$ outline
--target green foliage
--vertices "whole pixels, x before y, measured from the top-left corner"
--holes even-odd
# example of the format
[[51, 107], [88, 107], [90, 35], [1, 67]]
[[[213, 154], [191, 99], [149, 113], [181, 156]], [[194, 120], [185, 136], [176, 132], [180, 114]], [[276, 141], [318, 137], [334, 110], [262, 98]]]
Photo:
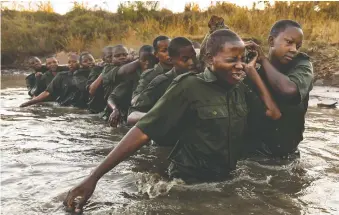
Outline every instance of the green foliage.
[[206, 11], [200, 12], [198, 5], [194, 4], [187, 5], [186, 12], [175, 14], [166, 9], [158, 10], [159, 2], [139, 2], [125, 2], [120, 4], [116, 14], [97, 8], [90, 8], [86, 5], [74, 3], [73, 9], [64, 15], [55, 14], [50, 4], [40, 5], [40, 11], [14, 11], [2, 7], [1, 22], [2, 56], [13, 58], [20, 56], [49, 54], [60, 50], [71, 51], [80, 51], [84, 50], [91, 51], [99, 58], [102, 46], [123, 43], [130, 47], [135, 48], [145, 43], [150, 44], [155, 36], [162, 34], [172, 37], [179, 36], [184, 36], [200, 42], [208, 31], [208, 21], [212, 14], [225, 18], [225, 24], [238, 33], [243, 37], [251, 37], [264, 42], [273, 23], [280, 19], [294, 19], [302, 24], [305, 36], [305, 44], [324, 43], [339, 43], [339, 2], [275, 2], [274, 6], [266, 2], [264, 10], [240, 7], [234, 4], [222, 2], [218, 2], [216, 6], [212, 6]]

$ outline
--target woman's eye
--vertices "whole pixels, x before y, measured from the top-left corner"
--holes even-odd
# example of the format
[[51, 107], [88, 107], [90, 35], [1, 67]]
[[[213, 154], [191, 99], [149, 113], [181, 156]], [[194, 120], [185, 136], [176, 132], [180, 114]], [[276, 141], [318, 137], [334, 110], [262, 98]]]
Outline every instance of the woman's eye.
[[229, 58], [225, 59], [225, 62], [232, 63], [232, 62], [236, 62], [236, 59], [232, 58]]

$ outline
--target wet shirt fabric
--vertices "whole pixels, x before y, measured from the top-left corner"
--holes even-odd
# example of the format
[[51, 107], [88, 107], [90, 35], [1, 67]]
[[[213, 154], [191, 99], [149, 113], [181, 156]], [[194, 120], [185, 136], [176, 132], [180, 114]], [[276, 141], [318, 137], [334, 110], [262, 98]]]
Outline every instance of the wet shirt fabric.
[[116, 66], [112, 67], [107, 67], [102, 73], [102, 80], [103, 78], [102, 84], [104, 91], [104, 98], [106, 102], [109, 96], [117, 85], [119, 80], [117, 78], [117, 73], [120, 68], [119, 66]]
[[159, 63], [152, 69], [150, 69], [142, 73], [138, 84], [136, 89], [135, 90], [132, 95], [132, 98], [134, 98], [140, 94], [148, 85], [155, 77], [161, 74], [163, 74], [169, 71], [171, 69], [166, 69]]
[[[104, 94], [103, 86], [101, 84], [96, 91], [94, 96], [90, 98], [89, 97], [88, 108], [91, 113], [98, 113], [104, 110], [106, 103], [103, 96]], [[91, 70], [87, 81], [86, 88], [87, 92], [89, 92], [89, 88], [92, 83], [96, 80], [103, 71], [104, 69], [108, 69], [111, 65], [107, 65], [103, 66], [94, 66]]]
[[296, 84], [299, 93], [297, 97], [293, 98], [285, 98], [275, 93], [273, 89], [269, 87], [268, 81], [263, 74], [263, 68], [261, 67], [258, 72], [262, 77], [268, 87], [282, 114], [282, 117], [278, 120], [272, 120], [267, 117], [253, 113], [255, 114], [249, 116], [249, 122], [251, 134], [251, 139], [249, 141], [252, 146], [256, 146], [259, 150], [261, 152], [268, 155], [279, 156], [285, 156], [296, 151], [299, 143], [303, 140], [303, 134], [305, 127], [305, 117], [308, 107], [309, 93], [313, 87], [313, 67], [309, 57], [303, 53], [299, 53], [295, 59], [291, 62], [291, 66], [283, 72], [288, 78]]
[[170, 71], [164, 74], [159, 75], [152, 80], [145, 89], [141, 92], [139, 96], [131, 107], [129, 111], [130, 113], [134, 111], [147, 112], [151, 109], [166, 91], [174, 79], [178, 76], [174, 68], [173, 67]]
[[242, 146], [244, 134], [247, 122], [247, 115], [250, 109], [255, 103], [259, 101], [255, 94], [250, 94], [248, 89], [242, 82], [235, 86], [221, 85], [214, 74], [207, 68], [204, 72], [196, 75], [189, 73], [178, 76], [171, 84], [166, 92], [155, 105], [136, 125], [141, 130], [151, 139], [157, 142], [161, 142], [164, 137], [171, 139], [176, 142], [175, 146], [169, 157], [172, 162], [170, 166], [169, 173], [171, 177], [190, 178], [196, 178], [200, 180], [215, 180], [228, 176], [229, 172], [235, 168], [239, 154], [239, 150]]
[[107, 67], [109, 68], [103, 70], [102, 75], [102, 80], [103, 78], [102, 84], [104, 93], [103, 96], [105, 103], [105, 108], [101, 116], [104, 120], [108, 120], [109, 116], [111, 112], [109, 108], [107, 106], [107, 101], [109, 97], [113, 91], [119, 84], [121, 82], [120, 77], [119, 79], [117, 75], [119, 68], [120, 70], [120, 66], [115, 66], [111, 67]]
[[104, 68], [104, 66], [94, 66], [91, 70], [89, 76], [88, 75], [87, 86], [86, 85], [87, 89], [99, 76], [102, 72]]
[[[47, 71], [42, 75], [36, 78], [36, 83], [33, 89], [32, 90], [33, 95], [37, 96], [41, 93], [46, 90], [47, 86], [51, 83], [55, 76], [51, 71]], [[64, 66], [58, 66], [57, 71], [56, 69], [56, 74], [60, 72], [67, 71], [69, 70], [69, 68]]]
[[81, 108], [86, 108], [88, 99], [88, 93], [86, 89], [87, 78], [90, 71], [89, 69], [80, 69], [74, 72], [67, 71], [69, 72], [61, 72], [57, 74], [48, 87], [46, 91], [48, 91], [55, 101], [57, 101], [60, 105], [65, 106], [75, 106]]
[[43, 65], [38, 69], [34, 70], [34, 72], [29, 75], [25, 78], [26, 84], [28, 90], [28, 94], [31, 96], [34, 96], [34, 94], [33, 90], [35, 86], [36, 82], [36, 78], [35, 75], [37, 72], [41, 72], [43, 74], [48, 71], [47, 67], [44, 65]]
[[116, 105], [120, 112], [124, 123], [127, 119], [128, 111], [131, 105], [132, 95], [133, 92], [136, 88], [139, 82], [140, 77], [142, 73], [141, 69], [137, 69], [134, 73], [128, 74], [128, 75], [124, 77], [124, 81], [123, 79], [112, 92], [109, 97], [109, 100], [113, 101]]

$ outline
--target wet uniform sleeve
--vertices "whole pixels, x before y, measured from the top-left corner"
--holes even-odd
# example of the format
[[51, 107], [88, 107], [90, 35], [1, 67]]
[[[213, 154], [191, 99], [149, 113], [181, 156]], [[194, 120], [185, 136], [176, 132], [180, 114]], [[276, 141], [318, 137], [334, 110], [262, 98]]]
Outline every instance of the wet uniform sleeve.
[[157, 76], [156, 78], [151, 81], [148, 85], [146, 89], [141, 92], [135, 103], [131, 108], [131, 111], [133, 111], [148, 112], [156, 103], [166, 91], [168, 87], [170, 84], [170, 80], [166, 78], [165, 80], [163, 76]]
[[159, 141], [163, 137], [174, 127], [181, 124], [185, 118], [184, 119], [185, 113], [188, 109], [189, 103], [188, 97], [186, 91], [183, 87], [182, 82], [178, 83], [174, 82], [169, 88], [166, 92], [155, 105], [136, 125], [136, 126], [151, 139], [155, 141]]
[[51, 81], [51, 83], [47, 86], [46, 91], [50, 93], [51, 96], [56, 98], [58, 96], [58, 92], [61, 87], [61, 82], [62, 76], [60, 74], [56, 74], [58, 75]]
[[33, 96], [34, 92], [33, 91], [36, 81], [35, 73], [32, 73], [25, 78], [26, 84], [28, 90], [28, 94], [31, 96]]
[[152, 73], [153, 69], [146, 71], [141, 74], [138, 84], [132, 95], [132, 98], [134, 98], [134, 97], [139, 95], [147, 86], [151, 80], [147, 80], [149, 79], [148, 77], [151, 71]]
[[308, 60], [303, 60], [295, 67], [293, 71], [288, 74], [289, 79], [295, 83], [298, 89], [299, 95], [299, 102], [303, 101], [308, 94], [312, 86], [313, 78], [313, 68], [311, 62]]
[[31, 92], [36, 96], [37, 96], [44, 91], [45, 91], [47, 86], [46, 85], [46, 81], [47, 83], [46, 79], [47, 75], [46, 73], [41, 76], [36, 77], [36, 80], [35, 85]]
[[103, 70], [99, 67], [96, 67], [92, 68], [88, 77], [88, 79], [86, 85], [86, 89], [89, 90], [89, 86], [98, 78], [102, 71]]
[[57, 71], [58, 72], [69, 71], [69, 67], [67, 66], [58, 66]]
[[132, 90], [132, 82], [127, 80], [123, 82], [122, 82], [117, 85], [112, 92], [109, 97], [109, 100], [113, 101], [118, 107], [119, 108], [125, 108], [129, 106], [130, 105]]
[[[247, 105], [250, 112], [251, 113], [262, 115], [265, 115], [266, 109], [264, 102], [262, 101], [255, 91], [254, 91], [249, 87], [245, 84], [242, 85], [244, 91]], [[249, 81], [250, 83], [250, 80]]]

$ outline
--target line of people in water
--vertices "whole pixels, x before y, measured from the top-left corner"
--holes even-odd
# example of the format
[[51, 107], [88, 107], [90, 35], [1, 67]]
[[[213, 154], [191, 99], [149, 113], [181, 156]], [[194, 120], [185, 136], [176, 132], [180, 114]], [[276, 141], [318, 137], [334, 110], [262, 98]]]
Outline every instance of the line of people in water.
[[[62, 105], [72, 105], [83, 108], [87, 108], [93, 113], [99, 113], [114, 127], [125, 124], [133, 126], [99, 166], [77, 186], [71, 189], [64, 202], [67, 207], [79, 213], [92, 194], [100, 178], [151, 140], [158, 146], [170, 146], [174, 148], [169, 156], [170, 164], [168, 172], [170, 178], [180, 178], [189, 183], [194, 182], [223, 180], [234, 170], [239, 159], [255, 152], [263, 156], [284, 157], [298, 152], [298, 145], [302, 141], [309, 96], [313, 81], [313, 68], [309, 56], [299, 51], [303, 41], [303, 32], [300, 24], [292, 20], [280, 20], [275, 23], [268, 34], [269, 53], [265, 55], [260, 46], [252, 41], [245, 42], [234, 32], [228, 29], [222, 21], [212, 25], [211, 30], [205, 38], [200, 49], [200, 56], [197, 56], [196, 49], [190, 40], [184, 37], [170, 38], [166, 36], [159, 36], [154, 39], [153, 46], [145, 45], [140, 48], [138, 59], [128, 62], [128, 50], [124, 45], [108, 46], [103, 49], [102, 65], [94, 65], [94, 57], [90, 53], [74, 54], [69, 55], [68, 71], [58, 65], [57, 61], [54, 57], [46, 58], [46, 66], [42, 66], [38, 57], [31, 58], [29, 62], [35, 72], [26, 78], [29, 94], [34, 98], [20, 106], [24, 107], [48, 100], [55, 100]], [[74, 201], [80, 196], [80, 201]]]

